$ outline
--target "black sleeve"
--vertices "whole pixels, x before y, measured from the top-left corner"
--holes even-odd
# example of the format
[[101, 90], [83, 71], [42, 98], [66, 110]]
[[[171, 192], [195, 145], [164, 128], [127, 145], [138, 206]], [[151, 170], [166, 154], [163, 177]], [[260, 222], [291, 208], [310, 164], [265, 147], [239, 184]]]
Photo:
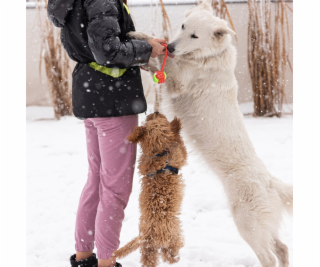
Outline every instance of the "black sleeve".
[[65, 20], [68, 14], [73, 8], [74, 0], [49, 0], [48, 3], [47, 12], [49, 20], [57, 27], [62, 28], [65, 26]]
[[120, 41], [121, 29], [119, 24], [119, 20], [122, 10], [119, 5], [119, 1], [109, 0], [85, 0], [84, 6], [88, 16], [88, 26], [87, 30], [89, 46], [97, 63], [106, 66], [116, 66], [120, 68], [127, 68], [131, 66], [137, 66], [147, 64], [151, 54], [152, 48], [147, 41], [136, 40]]

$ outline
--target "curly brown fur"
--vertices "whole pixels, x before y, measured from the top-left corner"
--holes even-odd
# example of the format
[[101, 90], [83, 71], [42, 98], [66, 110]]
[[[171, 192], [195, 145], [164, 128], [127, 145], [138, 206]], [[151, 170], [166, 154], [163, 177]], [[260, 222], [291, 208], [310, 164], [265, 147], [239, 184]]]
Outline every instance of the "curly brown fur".
[[[147, 116], [145, 123], [141, 127], [136, 127], [132, 134], [127, 137], [129, 141], [135, 143], [140, 143], [142, 151], [138, 167], [141, 177], [141, 191], [139, 199], [141, 213], [139, 227], [139, 236], [134, 239], [125, 246], [114, 252], [114, 256], [118, 258], [123, 258], [135, 250], [140, 246], [141, 254], [141, 262], [144, 267], [156, 267], [159, 262], [160, 255], [164, 262], [175, 263], [179, 261], [179, 252], [184, 243], [181, 228], [181, 222], [179, 218], [184, 188], [184, 183], [181, 175], [170, 171], [163, 171], [157, 174], [157, 170], [163, 169], [166, 165], [166, 161], [171, 166], [179, 169], [187, 163], [187, 152], [183, 141], [180, 135], [181, 125], [180, 120], [176, 118], [170, 123], [164, 115], [156, 112]], [[170, 152], [161, 156], [154, 156], [166, 150]], [[150, 174], [156, 174], [151, 177]]]

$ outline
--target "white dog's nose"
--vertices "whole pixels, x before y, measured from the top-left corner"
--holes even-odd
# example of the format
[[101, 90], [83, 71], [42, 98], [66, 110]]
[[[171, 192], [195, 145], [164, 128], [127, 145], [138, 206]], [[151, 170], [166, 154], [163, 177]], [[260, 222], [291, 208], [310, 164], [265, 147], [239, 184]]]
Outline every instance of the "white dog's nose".
[[174, 46], [171, 42], [170, 44], [168, 44], [167, 48], [170, 53], [173, 53], [175, 50]]

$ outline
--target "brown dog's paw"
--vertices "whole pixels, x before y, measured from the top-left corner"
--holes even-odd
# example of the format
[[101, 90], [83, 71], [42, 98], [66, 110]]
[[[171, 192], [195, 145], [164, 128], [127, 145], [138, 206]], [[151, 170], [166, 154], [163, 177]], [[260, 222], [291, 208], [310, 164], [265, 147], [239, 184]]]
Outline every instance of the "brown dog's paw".
[[127, 140], [131, 142], [131, 143], [135, 143], [140, 142], [138, 141], [142, 138], [146, 131], [146, 127], [145, 126], [141, 126], [139, 127], [135, 127], [134, 131], [128, 136], [127, 135]]

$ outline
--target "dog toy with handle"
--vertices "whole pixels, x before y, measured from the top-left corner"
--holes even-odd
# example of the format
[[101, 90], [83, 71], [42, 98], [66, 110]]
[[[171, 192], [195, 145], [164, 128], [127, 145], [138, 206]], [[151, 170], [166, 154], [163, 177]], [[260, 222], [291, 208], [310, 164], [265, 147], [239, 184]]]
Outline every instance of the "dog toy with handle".
[[161, 71], [156, 71], [153, 76], [153, 81], [156, 83], [161, 84], [165, 82], [167, 76], [165, 72], [164, 71], [163, 72], [166, 61], [168, 53], [167, 46], [166, 44], [162, 44], [165, 48], [166, 51], [164, 59], [162, 66]]

